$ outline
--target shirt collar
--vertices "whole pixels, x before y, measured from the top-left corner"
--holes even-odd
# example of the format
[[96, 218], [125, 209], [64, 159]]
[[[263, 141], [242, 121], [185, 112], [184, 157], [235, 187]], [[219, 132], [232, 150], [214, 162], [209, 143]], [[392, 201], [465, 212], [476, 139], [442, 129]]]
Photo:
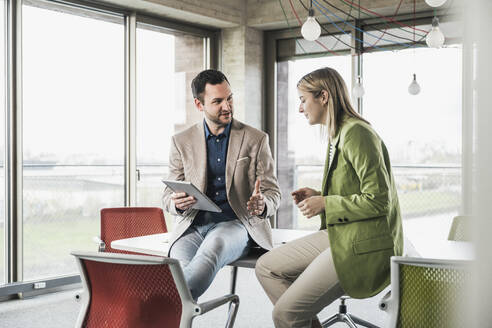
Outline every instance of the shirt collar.
[[[207, 140], [211, 137], [209, 136], [214, 136], [210, 131], [208, 126], [205, 120], [204, 119], [203, 124], [204, 124], [205, 136]], [[228, 137], [230, 133], [231, 124], [232, 122], [228, 124], [227, 124], [223, 132], [216, 137], [218, 137], [223, 135], [224, 137]]]

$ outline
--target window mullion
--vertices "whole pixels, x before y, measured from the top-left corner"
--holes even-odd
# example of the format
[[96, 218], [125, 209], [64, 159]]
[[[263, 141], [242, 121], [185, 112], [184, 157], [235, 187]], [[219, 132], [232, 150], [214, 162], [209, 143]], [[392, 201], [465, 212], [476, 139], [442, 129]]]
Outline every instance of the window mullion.
[[7, 102], [6, 125], [6, 152], [5, 167], [6, 171], [5, 191], [6, 243], [7, 247], [6, 262], [6, 283], [22, 281], [22, 222], [22, 154], [22, 41], [22, 0], [12, 0], [7, 2]]
[[125, 132], [125, 168], [124, 172], [125, 178], [125, 206], [136, 206], [136, 116], [136, 14], [133, 13], [125, 17]]

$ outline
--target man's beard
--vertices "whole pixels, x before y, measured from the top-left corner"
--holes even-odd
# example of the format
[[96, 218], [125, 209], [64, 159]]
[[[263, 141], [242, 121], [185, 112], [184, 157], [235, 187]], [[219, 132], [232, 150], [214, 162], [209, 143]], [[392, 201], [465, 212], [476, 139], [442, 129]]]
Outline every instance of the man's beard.
[[206, 111], [205, 114], [206, 118], [213, 123], [219, 126], [223, 126], [227, 125], [231, 120], [232, 122], [233, 114], [232, 109], [229, 113], [230, 118], [227, 123], [226, 121], [225, 123], [220, 120], [220, 113], [218, 117], [217, 115], [216, 117], [209, 115]]

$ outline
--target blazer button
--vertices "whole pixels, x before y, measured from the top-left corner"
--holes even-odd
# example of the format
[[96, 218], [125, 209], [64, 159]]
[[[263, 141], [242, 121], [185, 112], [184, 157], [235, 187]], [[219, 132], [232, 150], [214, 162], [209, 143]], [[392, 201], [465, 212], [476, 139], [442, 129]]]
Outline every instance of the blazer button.
[[339, 223], [340, 222], [343, 222], [342, 218], [338, 218]]
[[346, 218], [344, 218], [344, 221], [346, 222], [350, 221]]

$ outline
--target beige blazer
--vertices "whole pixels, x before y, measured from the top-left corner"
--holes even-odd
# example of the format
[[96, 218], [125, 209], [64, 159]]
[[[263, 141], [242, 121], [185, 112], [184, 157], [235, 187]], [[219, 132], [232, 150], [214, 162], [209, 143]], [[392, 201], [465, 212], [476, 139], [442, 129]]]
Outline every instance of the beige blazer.
[[[268, 218], [275, 214], [278, 208], [281, 196], [275, 173], [275, 168], [269, 145], [267, 134], [234, 119], [231, 126], [226, 163], [226, 191], [229, 204], [241, 222], [246, 228], [251, 238], [261, 247], [268, 250], [273, 248], [271, 228]], [[207, 160], [205, 135], [203, 122], [199, 122], [186, 130], [173, 136], [169, 158], [169, 173], [168, 180], [188, 181], [193, 183], [201, 192], [206, 192], [207, 181]], [[191, 224], [199, 210], [189, 209], [181, 214], [177, 212], [175, 205], [171, 197], [173, 191], [166, 186], [162, 199], [164, 210], [175, 215], [175, 223], [170, 239], [171, 245], [182, 235]], [[261, 191], [264, 195], [266, 206], [266, 216], [249, 216], [246, 205], [254, 189], [255, 182], [258, 177], [261, 181]]]

